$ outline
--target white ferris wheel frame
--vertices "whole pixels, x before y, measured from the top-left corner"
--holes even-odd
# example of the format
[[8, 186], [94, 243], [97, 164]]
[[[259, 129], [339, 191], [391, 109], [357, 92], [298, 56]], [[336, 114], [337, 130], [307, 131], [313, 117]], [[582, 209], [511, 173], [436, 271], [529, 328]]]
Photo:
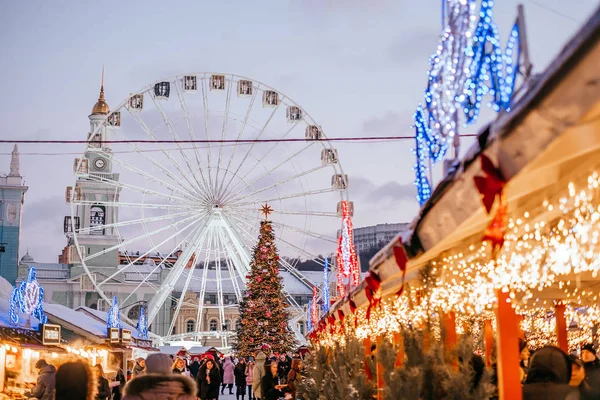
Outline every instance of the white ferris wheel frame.
[[[136, 143], [129, 143], [138, 154], [158, 168], [173, 181], [167, 182], [115, 156], [112, 152], [86, 144], [85, 152], [95, 151], [107, 158], [115, 165], [142, 176], [146, 180], [170, 190], [171, 194], [97, 176], [75, 174], [76, 184], [81, 179], [114, 185], [116, 194], [122, 189], [128, 189], [146, 195], [158, 196], [181, 204], [130, 203], [118, 201], [76, 201], [74, 189], [70, 197], [72, 237], [83, 268], [98, 294], [110, 305], [111, 301], [101, 287], [129, 268], [139, 271], [135, 263], [157, 251], [160, 246], [171, 240], [179, 240], [178, 233], [190, 230], [173, 249], [137, 286], [123, 302], [124, 304], [145, 284], [157, 292], [147, 306], [149, 326], [165, 303], [172, 296], [175, 284], [189, 261], [195, 257], [177, 304], [168, 332], [172, 332], [198, 261], [206, 261], [210, 258], [212, 246], [217, 247], [217, 253], [231, 255], [224, 260], [232, 282], [238, 304], [244, 289], [238, 285], [235, 270], [244, 283], [251, 259], [251, 250], [256, 244], [256, 236], [251, 232], [256, 226], [248, 222], [247, 212], [257, 212], [259, 204], [271, 200], [280, 202], [284, 199], [306, 197], [327, 192], [340, 192], [340, 201], [349, 201], [347, 187], [305, 191], [301, 178], [323, 168], [332, 168], [335, 174], [345, 175], [338, 156], [335, 163], [321, 164], [249, 193], [243, 192], [314, 145], [316, 141], [307, 141], [305, 145], [288, 159], [267, 170], [248, 184], [244, 178], [265, 159], [266, 154], [233, 185], [234, 178], [247, 161], [256, 142], [251, 144], [250, 148], [228, 182], [218, 182], [223, 146], [218, 144], [219, 148], [216, 172], [211, 174], [211, 142], [201, 152], [195, 143], [191, 143], [197, 168], [192, 167], [193, 161], [186, 154], [180, 143], [175, 144], [185, 163], [184, 167], [168, 153], [174, 149], [165, 149], [160, 143], [156, 144], [177, 171], [173, 171], [145, 154]], [[184, 97], [183, 78], [196, 75], [198, 92], [201, 86], [206, 139], [210, 142], [208, 95], [209, 81], [212, 76], [224, 76], [228, 87], [221, 136], [224, 140], [233, 86], [242, 79], [252, 82], [253, 93], [237, 137], [238, 141], [251, 120], [250, 115], [257, 96], [268, 90], [276, 92], [281, 98], [255, 139], [261, 138], [279, 107], [285, 104], [299, 107], [303, 114], [281, 138], [285, 138], [300, 123], [318, 126], [309, 113], [286, 95], [262, 82], [235, 74], [212, 72], [202, 72], [176, 75], [150, 84], [131, 94], [100, 122], [89, 136], [91, 141], [104, 127], [110, 131], [109, 118], [114, 112], [126, 110], [151, 140], [157, 140], [140, 115], [126, 107], [132, 97], [141, 94], [152, 101], [175, 141], [181, 140], [153, 91], [157, 83], [170, 82], [183, 112], [190, 140], [203, 140], [196, 137]], [[99, 204], [109, 207], [131, 207], [143, 210], [156, 208], [169, 210], [166, 215], [109, 223], [102, 228], [116, 228], [140, 223], [144, 229], [144, 234], [125, 241], [119, 235], [119, 243], [89, 256], [81, 252], [78, 236], [87, 229], [76, 230], [75, 221], [77, 206]], [[198, 339], [211, 336], [221, 337], [225, 348], [234, 332], [222, 330], [225, 308], [230, 307], [222, 302], [221, 261], [217, 256], [216, 274], [218, 306], [204, 305], [208, 269], [204, 267], [196, 320], [196, 331], [164, 336], [162, 340], [178, 340], [191, 337]], [[143, 239], [151, 240], [152, 247], [100, 282], [96, 281], [95, 277], [87, 262], [111, 251], [122, 249]], [[208, 189], [215, 189], [217, 194], [227, 194], [225, 199], [238, 207], [228, 215], [217, 213], [204, 213], [192, 207], [199, 199], [210, 202]], [[297, 179], [304, 191], [277, 198], [251, 201], [245, 199]], [[205, 308], [219, 308], [219, 323], [217, 331], [200, 331], [201, 316]], [[168, 258], [185, 246], [159, 288], [147, 279], [162, 267]], [[311, 238], [330, 241], [335, 247], [336, 239], [309, 230], [273, 221], [274, 228], [287, 229]], [[337, 212], [309, 212], [275, 209], [274, 214], [305, 215], [339, 218]], [[281, 257], [280, 265], [308, 287], [316, 286], [292, 265]], [[183, 217], [173, 225], [166, 225], [158, 230], [148, 232], [146, 223], [150, 222], [167, 221], [175, 216]], [[302, 247], [278, 237], [275, 243], [281, 243], [322, 264], [324, 260], [318, 260]], [[176, 233], [158, 244], [153, 244], [152, 235], [173, 227]], [[285, 294], [292, 307], [289, 318], [297, 320], [302, 310], [291, 295]], [[321, 131], [321, 148], [334, 150], [323, 131]], [[226, 177], [238, 147], [236, 142], [222, 178]], [[199, 260], [194, 256], [206, 243], [205, 260]], [[276, 141], [267, 153], [273, 151], [281, 142]], [[235, 192], [240, 184], [246, 186]], [[76, 168], [78, 172], [83, 157]], [[87, 228], [88, 233], [95, 228]]]

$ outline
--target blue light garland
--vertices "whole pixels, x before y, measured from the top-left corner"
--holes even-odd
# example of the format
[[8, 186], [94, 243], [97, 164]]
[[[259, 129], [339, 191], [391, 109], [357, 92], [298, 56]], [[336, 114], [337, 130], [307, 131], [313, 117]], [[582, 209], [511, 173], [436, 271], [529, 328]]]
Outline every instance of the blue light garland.
[[330, 292], [329, 271], [329, 267], [328, 258], [325, 258], [324, 263], [324, 273], [322, 287], [322, 302], [323, 300], [322, 309], [322, 315], [326, 315], [330, 308]]
[[13, 289], [10, 300], [9, 315], [10, 321], [16, 326], [19, 322], [19, 316], [17, 311], [38, 319], [42, 325], [43, 324], [47, 323], [47, 317], [44, 313], [43, 309], [44, 293], [44, 289], [39, 284], [37, 280], [37, 270], [33, 267], [29, 267], [28, 276], [26, 281], [21, 282], [21, 284]]
[[120, 315], [119, 311], [118, 304], [117, 296], [113, 296], [112, 304], [109, 310], [107, 317], [107, 327], [110, 328], [121, 328]]
[[435, 163], [441, 161], [458, 132], [459, 115], [464, 113], [465, 121], [464, 126], [474, 123], [479, 115], [483, 97], [488, 94], [492, 96], [492, 101], [486, 104], [497, 112], [503, 109], [509, 111], [514, 91], [521, 50], [518, 23], [513, 26], [506, 48], [502, 51], [497, 27], [492, 18], [493, 0], [482, 0], [478, 15], [476, 11], [478, 0], [447, 0], [447, 24], [436, 51], [429, 60], [428, 83], [424, 94], [425, 110], [420, 105], [413, 116], [417, 145], [414, 151], [416, 157], [415, 170], [415, 183], [418, 192], [417, 199], [422, 206], [431, 194], [430, 184], [425, 175], [426, 169], [425, 162], [428, 157]]
[[144, 339], [148, 339], [147, 317], [146, 316], [145, 307], [141, 305], [140, 309], [140, 313], [137, 324], [137, 328], [139, 336], [139, 338]]

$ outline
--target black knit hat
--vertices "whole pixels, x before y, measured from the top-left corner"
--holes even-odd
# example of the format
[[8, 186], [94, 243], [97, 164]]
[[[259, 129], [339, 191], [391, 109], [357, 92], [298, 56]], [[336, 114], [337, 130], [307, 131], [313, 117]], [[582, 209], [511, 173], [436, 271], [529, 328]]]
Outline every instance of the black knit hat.
[[592, 343], [588, 343], [584, 345], [583, 345], [581, 349], [582, 351], [585, 350], [590, 352], [595, 355], [596, 355], [596, 350], [594, 348]]

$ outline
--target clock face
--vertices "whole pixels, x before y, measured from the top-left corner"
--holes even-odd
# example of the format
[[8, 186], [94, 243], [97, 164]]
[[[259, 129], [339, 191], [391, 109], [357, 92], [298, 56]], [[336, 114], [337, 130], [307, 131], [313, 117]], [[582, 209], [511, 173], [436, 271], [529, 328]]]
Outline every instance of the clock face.
[[97, 170], [101, 170], [105, 169], [106, 165], [106, 160], [105, 160], [102, 158], [96, 158], [94, 161], [94, 165]]

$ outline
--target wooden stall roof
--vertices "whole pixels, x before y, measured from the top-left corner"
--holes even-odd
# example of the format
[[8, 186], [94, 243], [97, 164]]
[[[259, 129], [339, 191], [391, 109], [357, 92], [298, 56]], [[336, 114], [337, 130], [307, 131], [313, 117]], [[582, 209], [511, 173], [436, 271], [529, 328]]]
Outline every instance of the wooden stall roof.
[[[525, 91], [509, 113], [502, 114], [479, 133], [477, 143], [471, 147], [461, 161], [455, 164], [413, 221], [408, 231], [394, 239], [372, 258], [369, 268], [382, 278], [382, 295], [395, 292], [402, 284], [402, 276], [396, 264], [392, 251], [399, 241], [403, 243], [409, 258], [405, 280], [409, 281], [418, 277], [420, 267], [455, 245], [481, 235], [489, 221], [472, 178], [483, 173], [478, 159], [483, 152], [494, 161], [509, 182], [505, 189], [511, 211], [525, 207], [530, 202], [554, 187], [577, 169], [583, 171], [600, 165], [600, 64], [600, 7], [576, 34], [544, 72], [531, 78]], [[359, 307], [367, 302], [363, 283], [352, 292], [353, 299]], [[331, 311], [341, 308], [348, 313], [349, 305], [338, 301]]]

